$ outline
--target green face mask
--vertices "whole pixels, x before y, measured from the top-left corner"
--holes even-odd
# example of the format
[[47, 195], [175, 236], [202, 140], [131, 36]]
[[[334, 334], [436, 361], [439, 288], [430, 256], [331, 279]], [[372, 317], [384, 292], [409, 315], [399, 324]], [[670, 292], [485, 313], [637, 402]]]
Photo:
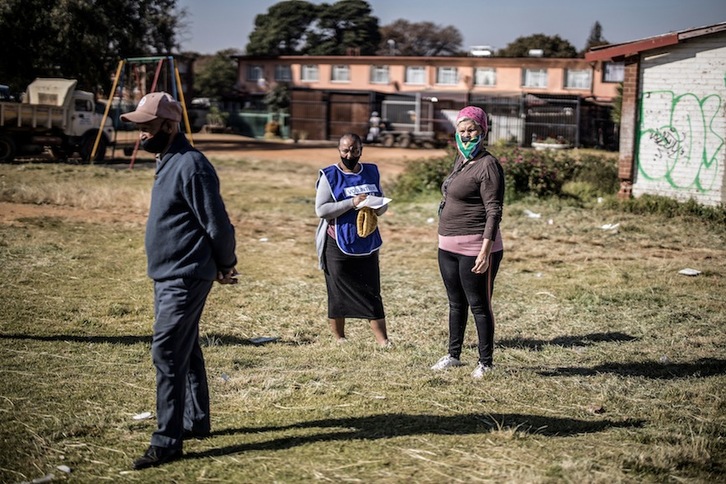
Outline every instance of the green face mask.
[[480, 145], [481, 138], [480, 136], [472, 137], [466, 137], [462, 138], [458, 131], [455, 136], [456, 140], [457, 147], [460, 152], [467, 160], [471, 159], [478, 153]]

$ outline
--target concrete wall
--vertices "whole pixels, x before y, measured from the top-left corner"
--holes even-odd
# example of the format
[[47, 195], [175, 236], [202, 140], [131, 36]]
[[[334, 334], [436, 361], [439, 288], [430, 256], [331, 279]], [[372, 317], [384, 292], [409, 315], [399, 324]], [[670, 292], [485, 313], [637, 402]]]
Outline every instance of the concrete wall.
[[[652, 194], [685, 200], [690, 198], [707, 205], [726, 203], [726, 69], [726, 32], [683, 41], [676, 45], [642, 53], [639, 67], [639, 96], [636, 116], [635, 141], [635, 166], [632, 195]], [[625, 167], [622, 153], [627, 152], [626, 139], [621, 137], [621, 168]], [[628, 79], [633, 82], [626, 69], [625, 90], [629, 87]], [[632, 106], [626, 106], [624, 93], [623, 115]], [[624, 118], [622, 129], [630, 128]]]

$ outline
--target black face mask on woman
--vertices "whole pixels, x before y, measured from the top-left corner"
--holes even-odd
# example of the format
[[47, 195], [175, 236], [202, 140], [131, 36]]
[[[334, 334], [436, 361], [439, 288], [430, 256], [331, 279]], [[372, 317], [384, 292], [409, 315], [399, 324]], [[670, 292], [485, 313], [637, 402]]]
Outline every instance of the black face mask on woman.
[[167, 146], [171, 137], [171, 133], [163, 130], [163, 125], [158, 132], [152, 137], [142, 140], [140, 144], [143, 149], [148, 152], [155, 154], [161, 153]]
[[352, 170], [358, 162], [360, 158], [360, 156], [356, 157], [346, 158], [341, 156], [341, 162], [345, 165], [347, 169]]

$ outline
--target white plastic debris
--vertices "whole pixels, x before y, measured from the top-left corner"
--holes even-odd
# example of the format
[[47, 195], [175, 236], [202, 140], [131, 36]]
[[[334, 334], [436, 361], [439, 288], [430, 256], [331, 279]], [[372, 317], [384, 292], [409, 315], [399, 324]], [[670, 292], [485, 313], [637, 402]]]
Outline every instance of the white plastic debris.
[[597, 203], [599, 204], [603, 203], [604, 200], [603, 197], [598, 197], [597, 199]]
[[616, 224], [605, 224], [600, 227], [603, 230], [613, 230], [618, 228], [620, 224], [618, 223], [614, 223]]
[[56, 468], [62, 472], [69, 474], [72, 472], [70, 467], [69, 467], [65, 465], [60, 465]]
[[249, 339], [249, 340], [252, 344], [259, 345], [277, 341], [279, 340], [279, 337], [254, 337]]
[[541, 218], [541, 215], [542, 214], [533, 212], [528, 209], [524, 209], [524, 214], [529, 218]]
[[547, 223], [549, 224], [547, 225], [553, 225], [554, 223], [553, 219], [549, 218], [551, 219], [548, 219]]
[[259, 242], [268, 242], [269, 239], [267, 237], [263, 237], [259, 239]]
[[429, 224], [435, 223], [433, 222], [435, 221], [433, 217], [431, 217], [426, 220], [426, 222]]
[[133, 418], [135, 420], [143, 420], [151, 418], [152, 415], [151, 412], [146, 411], [148, 412], [144, 412], [134, 415]]
[[690, 268], [685, 268], [677, 272], [680, 274], [690, 276], [696, 276], [701, 274], [702, 272], [698, 270]]

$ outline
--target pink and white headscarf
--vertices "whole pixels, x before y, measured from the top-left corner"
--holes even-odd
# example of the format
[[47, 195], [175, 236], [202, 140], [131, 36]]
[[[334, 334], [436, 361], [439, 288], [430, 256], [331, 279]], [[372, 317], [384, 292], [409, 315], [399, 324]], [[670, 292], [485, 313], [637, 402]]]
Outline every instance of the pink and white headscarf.
[[462, 109], [459, 112], [456, 119], [456, 125], [458, 125], [462, 120], [467, 119], [471, 119], [482, 127], [483, 131], [483, 135], [486, 135], [488, 131], [488, 121], [486, 113], [483, 109], [475, 106], [467, 106]]

